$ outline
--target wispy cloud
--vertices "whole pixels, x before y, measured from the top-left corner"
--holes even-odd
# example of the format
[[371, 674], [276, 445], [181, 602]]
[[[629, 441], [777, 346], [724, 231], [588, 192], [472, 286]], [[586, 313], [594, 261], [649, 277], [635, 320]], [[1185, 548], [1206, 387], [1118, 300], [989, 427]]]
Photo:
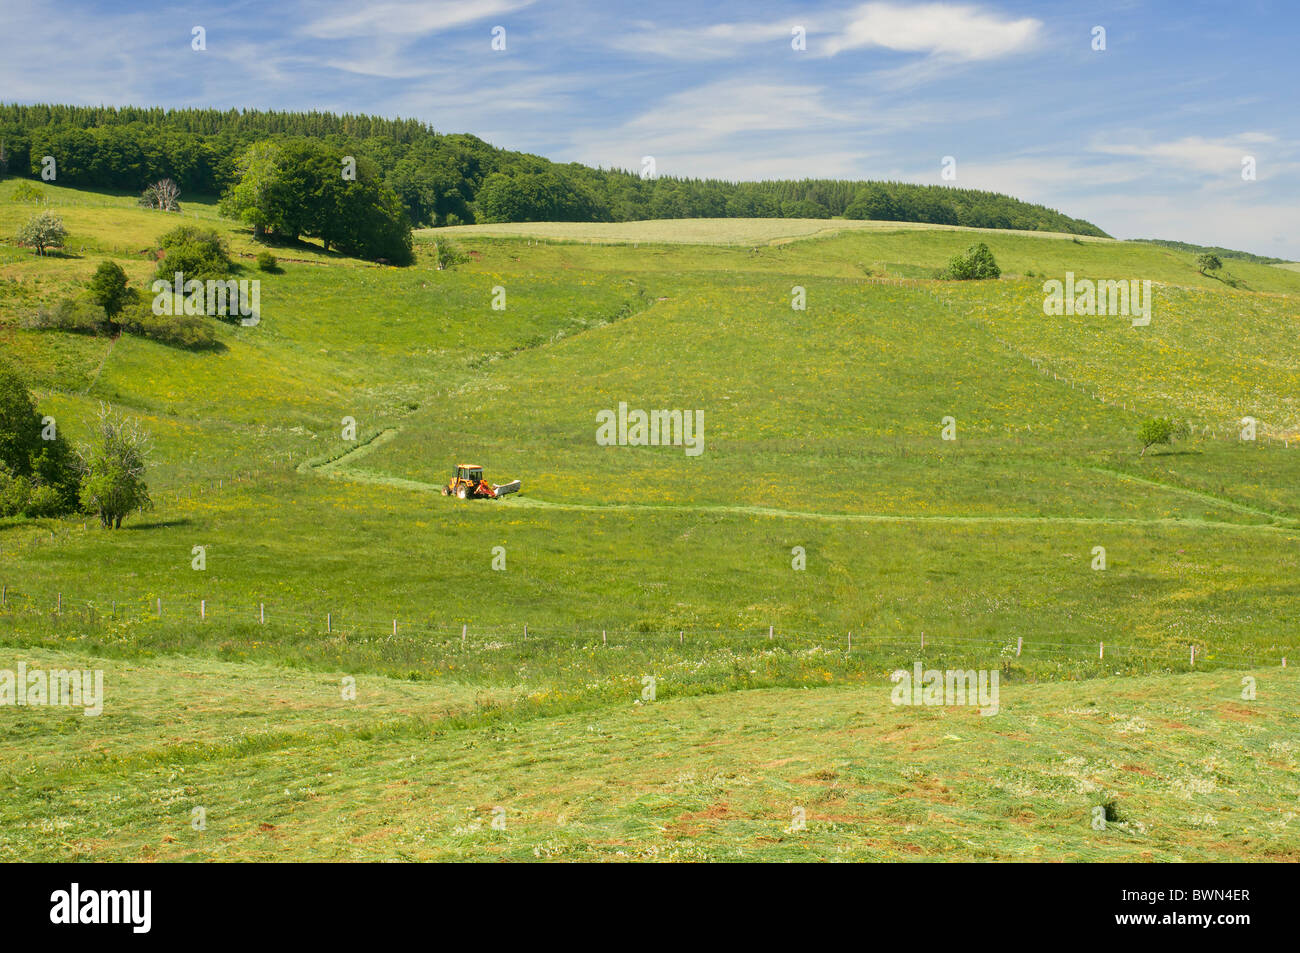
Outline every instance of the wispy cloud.
[[301, 31], [306, 35], [323, 39], [345, 39], [374, 36], [418, 37], [447, 31], [490, 18], [520, 10], [530, 5], [534, 0], [414, 0], [410, 2], [390, 0], [377, 4], [357, 3], [336, 4], [304, 25]]
[[1276, 138], [1270, 134], [1257, 132], [1245, 132], [1233, 137], [1211, 139], [1196, 135], [1188, 136], [1173, 141], [1137, 143], [1131, 142], [1119, 143], [1102, 140], [1093, 141], [1089, 147], [1091, 151], [1108, 155], [1138, 157], [1163, 166], [1171, 166], [1209, 174], [1230, 174], [1241, 170], [1243, 157], [1255, 154], [1259, 146], [1275, 143]]
[[726, 23], [697, 27], [677, 27], [665, 28], [649, 22], [638, 23], [632, 31], [616, 33], [610, 40], [610, 47], [627, 53], [675, 59], [708, 61], [728, 58], [740, 55], [756, 44], [771, 44], [776, 50], [781, 40], [792, 38], [792, 23], [764, 21], [745, 23]]
[[907, 5], [891, 3], [867, 3], [857, 9], [840, 32], [825, 42], [823, 51], [828, 55], [863, 47], [879, 47], [901, 52], [930, 54], [972, 61], [994, 59], [1027, 48], [1041, 36], [1042, 22], [1034, 18], [1012, 19], [973, 5], [942, 3]]
[[613, 48], [629, 53], [683, 60], [720, 60], [734, 57], [759, 45], [770, 46], [774, 54], [787, 52], [796, 27], [803, 31], [807, 38], [807, 50], [814, 56], [832, 56], [847, 50], [872, 47], [945, 58], [951, 61], [973, 61], [993, 59], [1025, 49], [1042, 38], [1043, 22], [1034, 18], [1010, 18], [975, 5], [938, 2], [916, 5], [882, 2], [865, 4], [849, 9], [825, 10], [750, 21], [683, 26], [640, 21], [629, 31], [616, 31], [608, 41]]

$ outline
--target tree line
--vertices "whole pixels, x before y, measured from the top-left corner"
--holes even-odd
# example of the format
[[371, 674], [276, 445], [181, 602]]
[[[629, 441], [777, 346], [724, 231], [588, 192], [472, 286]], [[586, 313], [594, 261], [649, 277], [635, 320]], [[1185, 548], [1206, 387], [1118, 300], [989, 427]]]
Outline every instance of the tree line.
[[[1106, 235], [1091, 223], [997, 193], [904, 183], [813, 179], [749, 182], [663, 176], [646, 178], [634, 171], [556, 163], [539, 156], [496, 148], [469, 134], [442, 134], [418, 120], [313, 112], [36, 105], [0, 105], [0, 172], [37, 176], [44, 156], [56, 156], [58, 183], [134, 191], [170, 178], [187, 194], [223, 196], [245, 179], [249, 148], [268, 142], [284, 150], [315, 149], [337, 163], [346, 155], [365, 160], [370, 184], [393, 194], [412, 227], [511, 221], [617, 221], [697, 217], [845, 217]], [[298, 223], [291, 214], [286, 224], [291, 232]]]

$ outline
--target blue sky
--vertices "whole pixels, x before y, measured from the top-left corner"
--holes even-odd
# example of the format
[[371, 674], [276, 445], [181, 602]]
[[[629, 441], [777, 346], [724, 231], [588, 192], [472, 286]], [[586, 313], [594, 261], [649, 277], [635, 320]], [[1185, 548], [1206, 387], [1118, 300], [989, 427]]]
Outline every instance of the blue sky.
[[[1230, 4], [1109, 2], [734, 3], [537, 0], [248, 2], [172, 5], [119, 2], [52, 3], [6, 0], [0, 14], [0, 99], [5, 101], [317, 109], [418, 117], [443, 132], [470, 132], [500, 146], [596, 165], [639, 168], [642, 156], [654, 155], [658, 173], [739, 179], [799, 177], [885, 178], [938, 183], [943, 156], [956, 157], [956, 185], [1002, 191], [1094, 221], [1115, 236], [1173, 238], [1300, 259], [1300, 68], [1300, 3], [1241, 1]], [[206, 29], [206, 51], [191, 50], [192, 27]], [[491, 49], [494, 26], [505, 27], [505, 51]], [[792, 28], [806, 30], [806, 50], [792, 50]], [[1244, 156], [1255, 158], [1256, 179], [1242, 180]], [[1092, 49], [1096, 26], [1105, 27], [1106, 50]]]

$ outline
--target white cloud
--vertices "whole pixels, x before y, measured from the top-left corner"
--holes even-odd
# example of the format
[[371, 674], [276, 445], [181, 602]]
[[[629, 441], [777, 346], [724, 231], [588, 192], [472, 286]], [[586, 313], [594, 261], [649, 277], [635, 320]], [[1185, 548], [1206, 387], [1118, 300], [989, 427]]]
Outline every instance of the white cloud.
[[964, 60], [983, 60], [997, 58], [1027, 47], [1040, 36], [1042, 22], [1033, 18], [1009, 19], [968, 4], [930, 3], [912, 6], [889, 3], [868, 3], [858, 8], [839, 35], [828, 40], [821, 49], [828, 56], [844, 50], [875, 46], [902, 52], [924, 53]]
[[420, 0], [391, 0], [376, 4], [348, 3], [305, 25], [301, 31], [309, 36], [325, 39], [345, 39], [373, 36], [392, 36], [415, 37], [449, 30], [491, 17], [497, 17], [529, 6], [534, 0]]

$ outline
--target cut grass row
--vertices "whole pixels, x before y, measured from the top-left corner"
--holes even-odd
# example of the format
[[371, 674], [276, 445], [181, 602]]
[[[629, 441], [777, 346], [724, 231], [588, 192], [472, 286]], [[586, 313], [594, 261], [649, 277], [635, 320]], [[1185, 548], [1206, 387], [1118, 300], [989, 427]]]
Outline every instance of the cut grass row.
[[[325, 722], [309, 733], [282, 732], [264, 742], [233, 732], [225, 744], [171, 745], [171, 738], [189, 739], [215, 700], [202, 686], [229, 673], [219, 666], [187, 666], [200, 685], [199, 700], [125, 699], [150, 710], [141, 724], [119, 709], [129, 758], [93, 749], [51, 775], [35, 767], [40, 755], [22, 744], [5, 763], [8, 796], [0, 806], [0, 856], [28, 860], [271, 860], [300, 855], [320, 860], [912, 860], [1295, 860], [1300, 853], [1298, 754], [1290, 725], [1300, 713], [1300, 691], [1276, 671], [1253, 673], [1257, 697], [1243, 699], [1243, 674], [1221, 673], [1002, 687], [999, 713], [985, 719], [969, 708], [895, 707], [887, 683], [624, 701], [598, 710], [559, 711], [503, 720], [384, 720], [392, 705], [437, 709], [405, 688], [362, 682], [354, 707], [371, 711], [367, 728], [326, 683], [300, 714]], [[46, 734], [80, 736], [79, 713], [28, 708], [21, 718]], [[264, 685], [241, 680], [253, 705]], [[156, 712], [172, 715], [169, 731], [159, 732]], [[204, 830], [193, 829], [194, 808], [204, 809]]]

